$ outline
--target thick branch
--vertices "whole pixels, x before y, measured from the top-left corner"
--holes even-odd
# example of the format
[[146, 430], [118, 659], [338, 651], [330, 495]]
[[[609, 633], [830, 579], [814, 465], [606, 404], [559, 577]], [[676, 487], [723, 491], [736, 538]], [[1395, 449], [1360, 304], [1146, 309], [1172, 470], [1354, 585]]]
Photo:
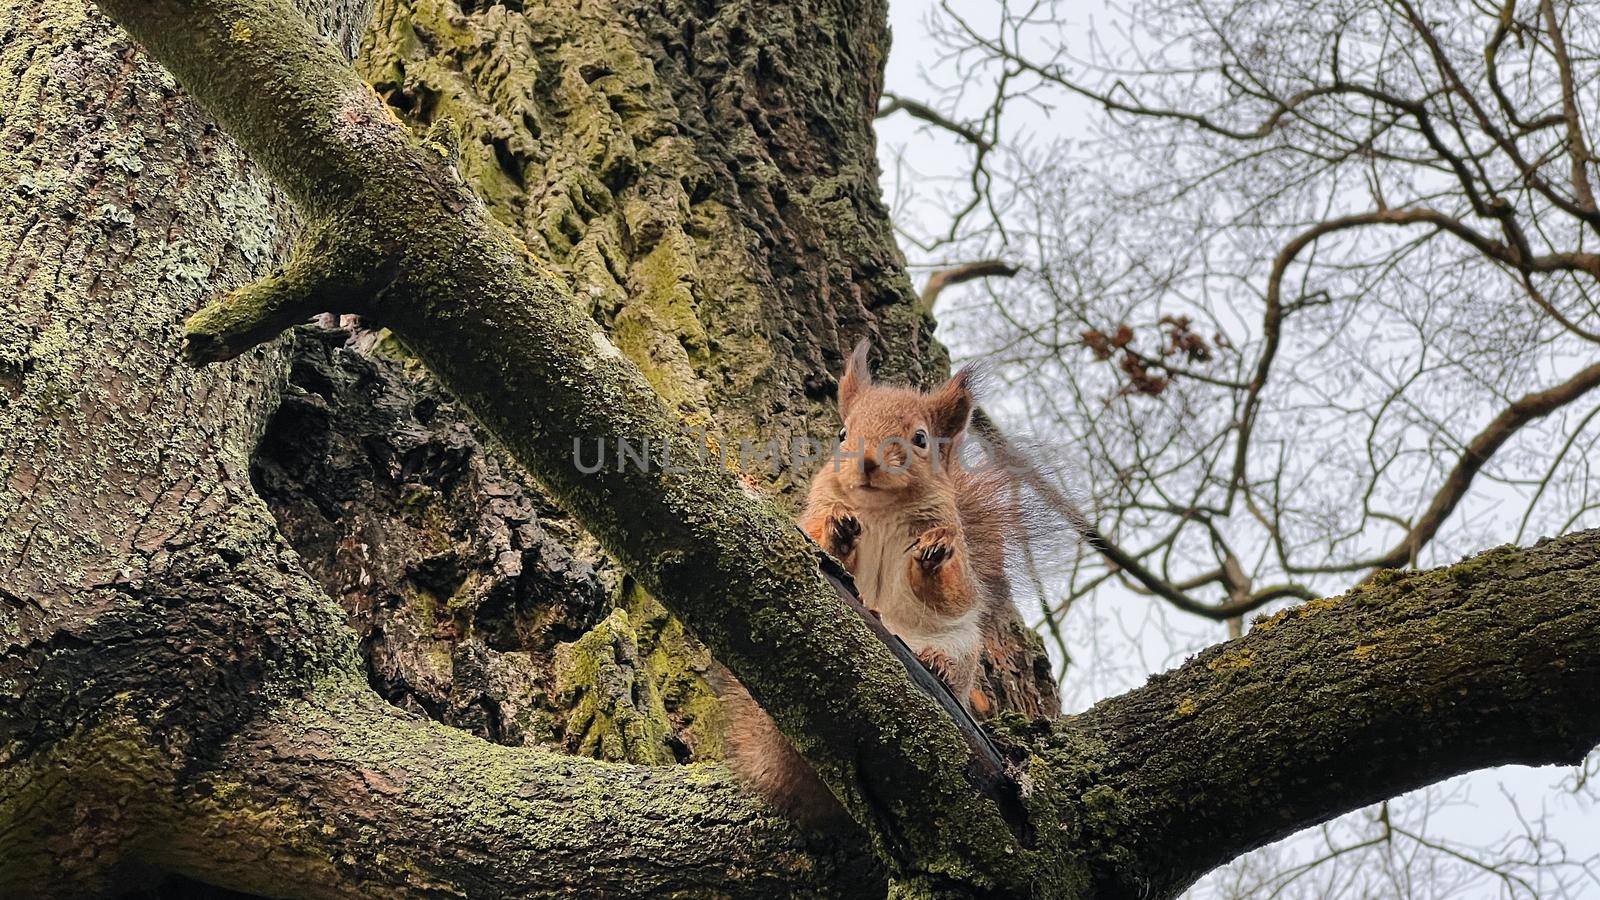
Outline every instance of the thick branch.
[[192, 363], [206, 363], [230, 359], [323, 311], [337, 308], [376, 285], [378, 259], [363, 247], [353, 247], [341, 242], [344, 232], [334, 223], [320, 223], [308, 229], [284, 270], [232, 292], [194, 315], [187, 324], [184, 353]]
[[1074, 814], [1096, 820], [1101, 834], [1085, 838], [1109, 855], [1099, 876], [1098, 897], [1168, 897], [1230, 858], [1347, 811], [1470, 770], [1502, 764], [1572, 764], [1600, 741], [1600, 590], [1600, 532], [1585, 532], [1527, 549], [1499, 549], [1447, 568], [1419, 573], [1391, 573], [1342, 597], [1313, 601], [1257, 622], [1247, 636], [1207, 650], [1179, 669], [1056, 726], [1062, 756], [1086, 760], [1084, 796]]
[[393, 709], [360, 684], [329, 687], [286, 706], [230, 742], [214, 770], [163, 799], [173, 807], [147, 834], [140, 856], [146, 862], [220, 886], [274, 896], [330, 897], [413, 896], [441, 885], [471, 896], [567, 896], [648, 897], [684, 893], [730, 896], [883, 896], [883, 875], [854, 832], [830, 840], [806, 836], [741, 791], [725, 770], [704, 766], [624, 766], [538, 750], [502, 747]]

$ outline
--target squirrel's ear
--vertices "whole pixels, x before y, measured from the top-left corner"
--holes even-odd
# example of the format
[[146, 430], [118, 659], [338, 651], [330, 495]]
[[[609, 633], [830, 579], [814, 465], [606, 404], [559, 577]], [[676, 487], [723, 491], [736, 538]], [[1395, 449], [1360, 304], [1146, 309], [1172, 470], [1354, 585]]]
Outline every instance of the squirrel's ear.
[[841, 417], [845, 417], [853, 404], [872, 384], [871, 374], [868, 362], [869, 341], [863, 338], [855, 347], [846, 364], [844, 372], [839, 381], [838, 396]]
[[929, 396], [928, 409], [930, 424], [936, 434], [942, 437], [954, 437], [964, 431], [975, 403], [972, 391], [978, 375], [977, 364], [969, 364], [961, 369], [947, 382]]

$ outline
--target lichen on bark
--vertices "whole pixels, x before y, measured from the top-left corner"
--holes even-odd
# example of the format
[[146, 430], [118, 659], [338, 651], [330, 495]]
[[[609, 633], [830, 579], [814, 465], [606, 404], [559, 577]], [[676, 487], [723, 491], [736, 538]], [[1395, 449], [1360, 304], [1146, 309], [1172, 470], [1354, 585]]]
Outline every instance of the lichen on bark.
[[[205, 757], [225, 735], [305, 681], [348, 666], [353, 646], [340, 614], [299, 570], [247, 479], [248, 460], [286, 363], [273, 348], [205, 373], [174, 364], [184, 316], [222, 289], [259, 277], [280, 257], [292, 226], [285, 201], [232, 142], [221, 137], [163, 69], [143, 61], [126, 37], [85, 2], [0, 3], [0, 233], [4, 239], [4, 314], [0, 316], [0, 757], [10, 789], [0, 791], [0, 892], [19, 896], [101, 891], [129, 852], [140, 805]], [[336, 36], [355, 22], [356, 4], [332, 2], [305, 5]]]
[[[688, 427], [707, 428], [735, 446], [741, 438], [786, 447], [797, 437], [832, 430], [828, 371], [849, 330], [877, 329], [891, 369], [925, 382], [945, 365], [925, 319], [907, 314], [909, 291], [895, 257], [877, 202], [870, 131], [844, 130], [837, 145], [779, 141], [778, 116], [754, 123], [741, 111], [780, 82], [796, 95], [830, 88], [800, 83], [794, 70], [774, 75], [766, 64], [798, 37], [791, 22], [718, 40], [746, 18], [749, 9], [733, 3], [686, 27], [709, 36], [684, 38], [685, 24], [646, 5], [615, 3], [600, 9], [563, 3], [526, 7], [460, 5], [446, 0], [381, 0], [357, 63], [362, 73], [418, 132], [447, 117], [461, 128], [459, 164], [499, 220], [568, 276], [592, 315]], [[668, 617], [661, 629], [641, 627], [660, 610], [647, 614], [635, 603], [634, 624], [673, 722], [674, 741], [694, 748], [694, 759], [716, 751], [714, 702], [703, 678], [705, 651]], [[1053, 712], [1055, 700], [1041, 645], [1023, 630], [1005, 630], [995, 643], [1005, 662], [990, 667], [1000, 705]], [[754, 466], [744, 476], [792, 505], [808, 472], [780, 452], [771, 467]], [[781, 109], [781, 116], [802, 118], [804, 110]]]

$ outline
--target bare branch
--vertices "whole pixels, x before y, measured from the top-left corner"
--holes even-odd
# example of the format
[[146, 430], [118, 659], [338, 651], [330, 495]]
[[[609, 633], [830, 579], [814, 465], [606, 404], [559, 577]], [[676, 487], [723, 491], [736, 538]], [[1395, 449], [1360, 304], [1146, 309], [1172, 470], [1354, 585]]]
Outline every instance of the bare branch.
[[929, 277], [920, 295], [920, 307], [928, 312], [933, 309], [939, 295], [945, 288], [981, 278], [992, 277], [1012, 277], [1021, 269], [1018, 265], [999, 259], [990, 259], [977, 261], [935, 271]]
[[1465, 495], [1478, 471], [1519, 429], [1581, 398], [1600, 384], [1600, 363], [1584, 369], [1560, 385], [1521, 397], [1498, 415], [1474, 437], [1462, 453], [1456, 465], [1409, 533], [1390, 551], [1370, 563], [1375, 568], [1393, 568], [1411, 564], [1422, 546], [1434, 537], [1443, 523]]
[[983, 152], [987, 152], [993, 149], [993, 143], [972, 126], [956, 122], [923, 103], [887, 92], [882, 95], [885, 101], [879, 108], [876, 114], [877, 118], [885, 118], [897, 112], [904, 112], [914, 118], [938, 127], [955, 135]]

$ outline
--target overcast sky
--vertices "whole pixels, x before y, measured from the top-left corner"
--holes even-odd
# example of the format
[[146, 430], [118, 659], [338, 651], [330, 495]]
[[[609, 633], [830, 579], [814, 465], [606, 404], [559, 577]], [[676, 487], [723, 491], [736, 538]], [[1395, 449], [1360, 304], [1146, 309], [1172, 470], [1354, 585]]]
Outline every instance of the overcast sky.
[[[1519, 817], [1534, 818], [1545, 812], [1550, 840], [1564, 843], [1568, 858], [1600, 857], [1600, 817], [1585, 799], [1561, 788], [1575, 777], [1572, 769], [1509, 767], [1459, 778], [1430, 790], [1430, 801], [1393, 804], [1392, 814], [1433, 839], [1454, 845], [1491, 845], [1530, 857], [1536, 849], [1520, 839]], [[1123, 592], [1105, 592], [1094, 601], [1076, 606], [1067, 625], [1074, 665], [1063, 689], [1071, 710], [1138, 685], [1150, 674], [1173, 667], [1197, 649], [1226, 638], [1222, 626], [1169, 610], [1165, 605]], [[948, 207], [939, 196], [946, 179], [954, 191], [970, 163], [970, 152], [958, 140], [900, 113], [878, 121], [884, 191], [902, 229], [919, 234], [937, 233], [948, 224]], [[927, 21], [938, 0], [890, 0], [893, 41], [885, 88], [902, 96], [931, 101], [939, 92], [928, 84], [950, 85], [957, 76], [928, 37]], [[1549, 890], [1533, 884], [1532, 893], [1443, 853], [1429, 853], [1413, 846], [1406, 853], [1417, 853], [1409, 897], [1528, 897]], [[1010, 128], [1037, 138], [1071, 137], [1088, 133], [1095, 111], [1082, 102], [1062, 100], [1047, 114], [1018, 105], [1008, 112]], [[1277, 864], [1310, 859], [1328, 850], [1328, 839], [1314, 834], [1279, 844]], [[1095, 21], [1103, 40], [1116, 37], [1115, 14], [1096, 0], [1077, 6], [1084, 27]], [[1357, 813], [1330, 834], [1333, 843], [1355, 841], [1372, 833], [1372, 814]], [[968, 19], [981, 22], [996, 9], [994, 0], [953, 0]], [[943, 261], [902, 240], [919, 288], [926, 269], [918, 264]], [[1356, 878], [1353, 896], [1389, 896], [1383, 878]], [[1216, 896], [1230, 876], [1222, 873], [1201, 883], [1194, 896]], [[1279, 896], [1318, 896], [1313, 875]], [[1587, 887], [1561, 895], [1600, 898], [1600, 881], [1578, 878]], [[965, 349], [962, 334], [945, 330], [939, 336], [959, 354]], [[1374, 866], [1376, 857], [1355, 855], [1340, 860], [1346, 866]], [[962, 289], [953, 289], [940, 299], [941, 305], [963, 303]], [[982, 98], [977, 95], [966, 115], [977, 115]], [[1538, 850], [1549, 854], [1557, 845], [1551, 842]]]

